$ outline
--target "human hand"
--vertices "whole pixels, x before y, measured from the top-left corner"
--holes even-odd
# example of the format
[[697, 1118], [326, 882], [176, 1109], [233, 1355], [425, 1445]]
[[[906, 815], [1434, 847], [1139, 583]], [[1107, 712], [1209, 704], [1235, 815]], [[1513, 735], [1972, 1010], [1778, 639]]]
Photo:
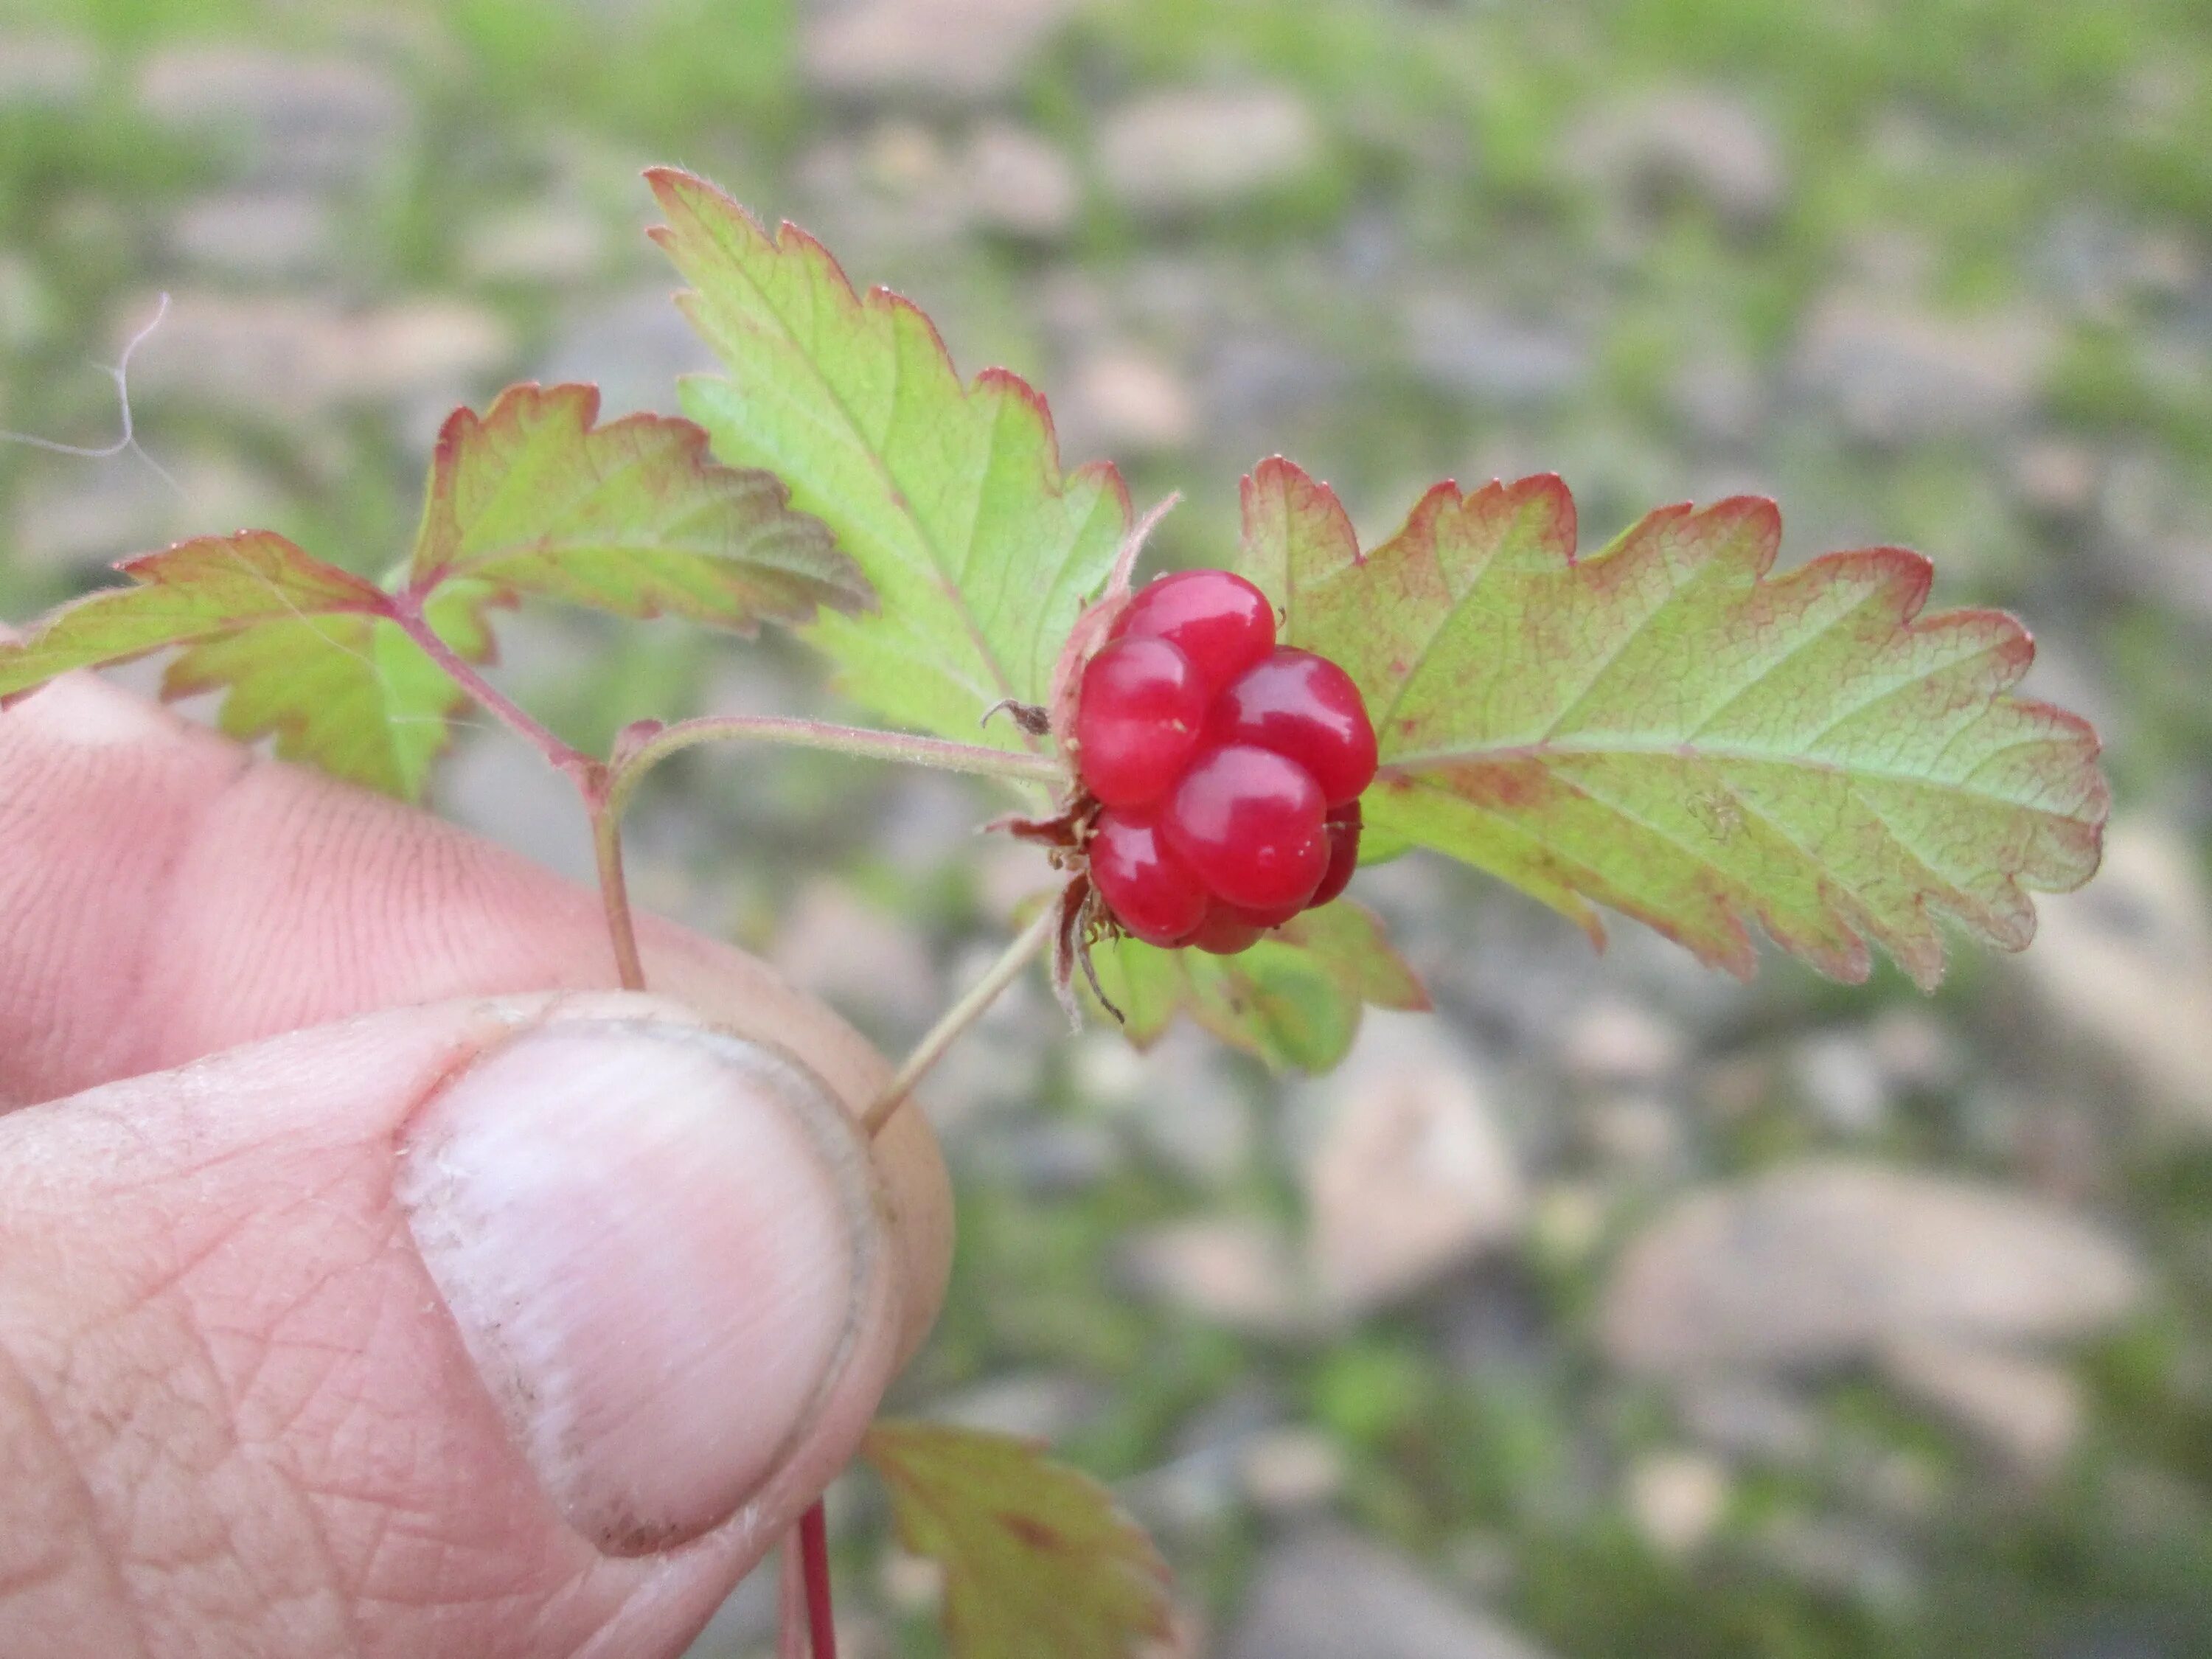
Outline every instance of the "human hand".
[[743, 955], [662, 924], [641, 930], [653, 998], [604, 992], [613, 966], [591, 896], [428, 817], [246, 754], [104, 684], [73, 678], [0, 718], [0, 1655], [409, 1656], [674, 1655], [852, 1453], [888, 1379], [935, 1316], [949, 1257], [950, 1194], [921, 1115], [902, 1111], [871, 1147], [851, 1121], [888, 1076], [880, 1058], [830, 1012]]

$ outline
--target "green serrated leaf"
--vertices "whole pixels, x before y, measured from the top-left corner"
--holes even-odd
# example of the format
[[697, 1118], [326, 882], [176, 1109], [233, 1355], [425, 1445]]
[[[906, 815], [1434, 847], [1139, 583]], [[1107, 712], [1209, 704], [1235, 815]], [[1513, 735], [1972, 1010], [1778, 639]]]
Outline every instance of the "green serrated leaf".
[[963, 386], [933, 324], [911, 303], [879, 288], [860, 296], [821, 245], [788, 224], [772, 236], [735, 203], [691, 175], [662, 168], [648, 175], [669, 222], [653, 233], [693, 289], [682, 300], [687, 315], [727, 367], [727, 377], [687, 380], [684, 407], [707, 428], [724, 460], [768, 468], [790, 483], [796, 505], [825, 520], [877, 591], [878, 615], [821, 619], [808, 637], [837, 662], [846, 693], [895, 721], [963, 740], [1018, 748], [1035, 743], [1008, 721], [977, 722], [1000, 700], [1043, 702], [1057, 656], [1086, 599], [1104, 582], [1130, 522], [1127, 489], [1113, 467], [1095, 464], [1064, 476], [1044, 400], [1015, 375], [992, 368]]
[[[466, 699], [388, 614], [393, 601], [374, 584], [316, 559], [273, 532], [245, 532], [228, 538], [200, 538], [118, 565], [134, 585], [102, 591], [62, 608], [19, 645], [0, 644], [0, 699], [21, 694], [66, 671], [117, 664], [169, 647], [183, 647], [163, 676], [164, 698], [222, 691], [219, 726], [243, 741], [274, 735], [278, 755], [407, 799], [419, 797], [430, 764], [447, 742], [450, 719]], [[425, 617], [464, 659], [485, 661], [493, 649], [485, 612], [498, 595], [483, 583], [450, 583], [426, 601]]]
[[945, 1624], [955, 1659], [1128, 1659], [1169, 1634], [1168, 1571], [1144, 1533], [1122, 1514], [1109, 1492], [1089, 1476], [1052, 1460], [1032, 1443], [995, 1433], [940, 1425], [881, 1419], [868, 1431], [862, 1450], [890, 1490], [896, 1532], [904, 1548], [939, 1562], [945, 1573]]
[[595, 427], [599, 396], [592, 386], [509, 386], [481, 416], [464, 408], [449, 417], [438, 440], [426, 505], [410, 569], [417, 590], [454, 579], [482, 580], [508, 594], [541, 596], [637, 618], [666, 615], [750, 633], [761, 619], [801, 622], [823, 606], [851, 611], [866, 602], [866, 584], [819, 520], [790, 510], [785, 486], [767, 472], [720, 465], [709, 459], [706, 434], [690, 422], [640, 414]]
[[0, 699], [11, 698], [71, 670], [125, 662], [166, 647], [218, 637], [250, 623], [337, 617], [371, 617], [386, 612], [390, 600], [375, 585], [312, 557], [285, 538], [266, 532], [244, 532], [229, 537], [195, 538], [118, 565], [133, 585], [97, 592], [60, 608], [20, 643], [0, 645]]
[[1431, 1006], [1417, 976], [1388, 944], [1377, 919], [1358, 904], [1342, 900], [1293, 919], [1236, 957], [1218, 957], [1193, 950], [1162, 950], [1125, 937], [1094, 947], [1092, 961], [1106, 995], [1123, 1014], [1125, 1033], [1140, 1048], [1157, 1040], [1179, 1013], [1185, 1013], [1218, 1037], [1255, 1054], [1272, 1067], [1325, 1073], [1343, 1060], [1356, 1036], [1364, 1005], [1419, 1011]]
[[[165, 699], [225, 690], [217, 723], [241, 742], [273, 735], [277, 756], [405, 799], [420, 799], [432, 764], [450, 742], [452, 720], [467, 705], [467, 696], [394, 623], [359, 614], [289, 618], [253, 624], [186, 647], [167, 668], [161, 688]], [[497, 595], [483, 584], [461, 581], [438, 589], [425, 605], [426, 617], [459, 655], [474, 663], [489, 659], [493, 644], [485, 611]]]
[[1495, 872], [1601, 933], [1592, 902], [1642, 918], [1711, 963], [1747, 975], [1756, 964], [1749, 923], [1835, 978], [1864, 978], [1876, 942], [1925, 988], [1942, 975], [1944, 915], [1993, 946], [2021, 949], [2034, 930], [2031, 890], [2069, 890], [2094, 873], [2109, 799], [2093, 730], [2070, 714], [2008, 695], [2033, 656], [2029, 635], [2010, 616], [1982, 610], [1921, 615], [1931, 571], [1921, 556], [1893, 547], [1829, 555], [1780, 576], [1770, 574], [1781, 530], [1774, 504], [1752, 497], [1654, 512], [1598, 554], [1577, 559], [1573, 501], [1557, 477], [1429, 492], [1395, 536], [1364, 556], [1333, 492], [1278, 457], [1245, 480], [1242, 570], [1285, 608], [1286, 640], [1334, 658], [1358, 682], [1376, 722], [1383, 765], [1363, 805], [1370, 834], [1437, 848]]

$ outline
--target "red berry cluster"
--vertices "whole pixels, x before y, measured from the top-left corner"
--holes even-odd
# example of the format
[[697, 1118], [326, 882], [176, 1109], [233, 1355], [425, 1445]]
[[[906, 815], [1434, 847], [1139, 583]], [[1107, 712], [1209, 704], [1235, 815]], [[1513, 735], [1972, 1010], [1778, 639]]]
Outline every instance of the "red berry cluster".
[[1164, 576], [1139, 592], [1118, 619], [1109, 641], [1085, 665], [1074, 717], [1078, 771], [1102, 806], [1089, 846], [1091, 880], [1115, 918], [1132, 935], [1152, 945], [1235, 954], [1303, 910], [1328, 902], [1342, 891], [1355, 868], [1361, 823], [1358, 799], [1376, 770], [1376, 742], [1360, 692], [1338, 665], [1307, 651], [1276, 646], [1273, 609], [1255, 586], [1227, 571], [1205, 569]]

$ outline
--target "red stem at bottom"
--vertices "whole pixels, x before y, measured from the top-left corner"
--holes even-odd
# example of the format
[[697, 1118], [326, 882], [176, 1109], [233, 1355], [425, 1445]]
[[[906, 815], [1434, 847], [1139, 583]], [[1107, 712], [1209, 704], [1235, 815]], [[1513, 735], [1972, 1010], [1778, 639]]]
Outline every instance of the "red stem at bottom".
[[813, 1659], [836, 1659], [836, 1646], [831, 1598], [831, 1585], [823, 1504], [818, 1498], [806, 1511], [799, 1523], [799, 1536]]

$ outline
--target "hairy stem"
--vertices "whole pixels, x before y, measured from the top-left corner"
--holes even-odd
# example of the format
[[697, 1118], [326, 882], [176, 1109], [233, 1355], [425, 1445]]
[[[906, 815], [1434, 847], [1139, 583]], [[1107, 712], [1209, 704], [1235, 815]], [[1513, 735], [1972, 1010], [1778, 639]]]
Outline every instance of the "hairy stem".
[[1048, 784], [1062, 782], [1067, 775], [1062, 763], [1049, 757], [910, 734], [779, 716], [733, 714], [706, 716], [662, 727], [628, 746], [619, 745], [610, 766], [609, 799], [618, 812], [646, 774], [659, 763], [684, 750], [714, 742], [762, 741], [964, 773]]
[[945, 1012], [912, 1051], [862, 1118], [862, 1128], [871, 1137], [878, 1135], [920, 1081], [963, 1031], [975, 1023], [1052, 939], [1059, 920], [1057, 905], [1048, 904], [1009, 945], [981, 979]]
[[[763, 741], [1050, 786], [1064, 781], [1066, 771], [1055, 759], [920, 736], [775, 716], [722, 715], [701, 718], [664, 727], [641, 726], [623, 734], [606, 763], [595, 761], [568, 746], [490, 685], [439, 638], [422, 613], [420, 599], [408, 595], [397, 606], [395, 619], [457, 684], [576, 782], [589, 813], [605, 921], [623, 987], [642, 991], [646, 984], [623, 865], [621, 823], [629, 799], [654, 765], [684, 749], [717, 741]], [[1052, 938], [1057, 911], [1049, 906], [1019, 936], [984, 977], [940, 1018], [863, 1116], [862, 1128], [871, 1138], [879, 1132], [928, 1069]], [[811, 1659], [836, 1659], [825, 1513], [818, 1498], [785, 1542], [779, 1656], [797, 1655], [801, 1644], [800, 1613]]]
[[538, 750], [554, 768], [574, 780], [590, 804], [596, 807], [605, 769], [601, 763], [562, 740], [484, 678], [476, 667], [455, 653], [430, 625], [422, 610], [422, 595], [409, 592], [394, 596], [390, 617], [441, 670], [488, 713]]
[[623, 854], [620, 811], [605, 801], [592, 805], [591, 817], [599, 888], [610, 940], [613, 950], [621, 985], [627, 990], [645, 990], [646, 981], [629, 899]]

